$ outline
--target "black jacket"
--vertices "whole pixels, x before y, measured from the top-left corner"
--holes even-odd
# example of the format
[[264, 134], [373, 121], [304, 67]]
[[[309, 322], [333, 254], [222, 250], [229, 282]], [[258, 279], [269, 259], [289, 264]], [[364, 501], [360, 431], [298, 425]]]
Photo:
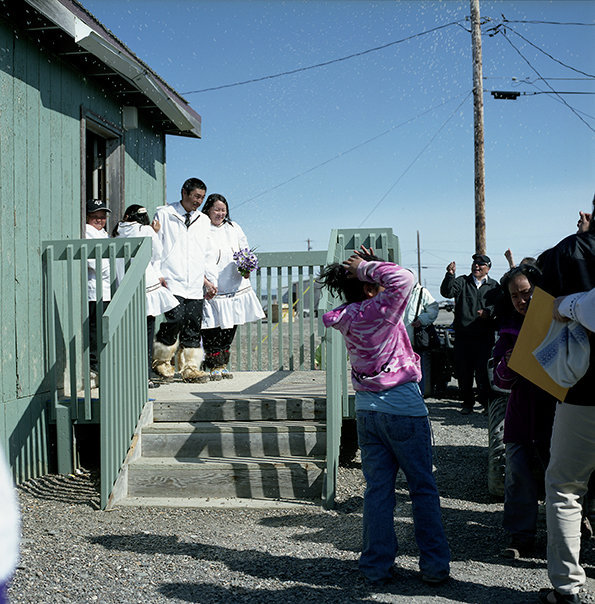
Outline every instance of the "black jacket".
[[[496, 327], [496, 307], [500, 306], [502, 295], [502, 290], [498, 282], [488, 277], [486, 282], [477, 288], [472, 275], [456, 277], [447, 272], [440, 288], [440, 294], [446, 298], [454, 298], [455, 302], [454, 313], [454, 321], [453, 325], [456, 333], [481, 337], [488, 334], [492, 335]], [[479, 318], [477, 312], [481, 309], [485, 309], [489, 314], [488, 318]]]
[[[569, 236], [561, 241], [553, 248], [543, 253], [539, 259], [543, 274], [543, 287], [547, 292], [556, 297], [589, 290], [595, 288], [595, 232], [589, 232]], [[568, 403], [591, 406], [595, 405], [595, 335], [590, 332], [590, 364], [586, 375], [574, 386], [570, 388], [565, 400]]]

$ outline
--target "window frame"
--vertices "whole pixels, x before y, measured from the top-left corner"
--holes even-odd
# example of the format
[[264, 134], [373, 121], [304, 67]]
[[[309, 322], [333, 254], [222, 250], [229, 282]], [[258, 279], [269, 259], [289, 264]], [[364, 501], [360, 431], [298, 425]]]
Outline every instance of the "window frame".
[[124, 129], [86, 107], [81, 105], [81, 148], [80, 152], [81, 170], [81, 238], [85, 235], [87, 191], [87, 133], [90, 132], [105, 140], [105, 200], [111, 212], [108, 216], [107, 230], [109, 233], [125, 210], [124, 187], [124, 159], [125, 155], [124, 140]]

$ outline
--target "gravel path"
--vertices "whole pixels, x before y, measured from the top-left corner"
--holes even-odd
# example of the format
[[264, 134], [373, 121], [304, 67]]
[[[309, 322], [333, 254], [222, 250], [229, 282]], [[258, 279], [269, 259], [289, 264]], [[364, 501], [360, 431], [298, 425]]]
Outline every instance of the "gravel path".
[[[12, 603], [99, 602], [109, 603], [138, 602], [233, 602], [299, 603], [308, 602], [424, 602], [507, 603], [536, 602], [538, 589], [549, 585], [546, 572], [544, 516], [541, 511], [540, 556], [515, 562], [498, 557], [504, 539], [500, 528], [502, 504], [487, 496], [487, 417], [479, 413], [462, 417], [454, 400], [428, 400], [435, 440], [436, 475], [442, 499], [443, 517], [452, 552], [452, 579], [441, 587], [428, 587], [419, 580], [410, 509], [404, 482], [399, 477], [396, 522], [401, 549], [396, 563], [397, 581], [382, 588], [369, 588], [359, 577], [357, 566], [364, 484], [359, 461], [340, 469], [337, 508], [328, 512], [310, 504], [288, 509], [196, 509], [120, 508], [110, 512], [98, 511], [99, 498], [92, 473], [66, 477], [50, 476], [26, 483], [19, 490], [23, 519], [22, 559], [9, 593]], [[595, 602], [595, 541], [586, 545], [583, 557], [588, 578], [585, 602]]]

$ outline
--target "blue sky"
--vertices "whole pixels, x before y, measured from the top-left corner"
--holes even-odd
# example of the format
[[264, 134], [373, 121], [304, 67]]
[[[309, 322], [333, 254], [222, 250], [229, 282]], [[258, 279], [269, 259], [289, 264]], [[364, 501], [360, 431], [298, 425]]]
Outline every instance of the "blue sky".
[[[455, 259], [459, 274], [467, 273], [474, 248], [474, 197], [472, 67], [468, 1], [423, 2], [347, 0], [305, 1], [223, 0], [82, 0], [86, 8], [193, 105], [203, 119], [202, 140], [167, 137], [168, 201], [178, 201], [181, 182], [196, 175], [229, 200], [232, 218], [242, 224], [251, 244], [261, 251], [306, 250], [309, 238], [313, 249], [326, 249], [331, 228], [391, 226], [400, 239], [403, 265], [416, 268], [416, 231], [420, 230], [424, 283], [437, 299], [446, 264]], [[485, 128], [487, 253], [493, 258], [492, 277], [499, 278], [507, 266], [503, 253], [510, 245], [517, 259], [537, 254], [575, 230], [578, 209], [589, 210], [595, 187], [595, 95], [562, 95], [584, 122], [554, 94], [525, 95], [514, 101], [497, 101], [485, 92]], [[572, 68], [592, 75], [595, 71], [595, 27], [509, 22], [514, 20], [595, 23], [595, 3], [587, 1], [481, 2], [481, 16], [491, 18], [482, 35], [484, 88], [533, 92], [555, 90], [595, 93], [594, 79], [560, 64], [530, 45], [528, 41]], [[382, 46], [445, 25], [440, 30], [327, 66], [249, 84], [190, 94], [196, 91], [311, 66]], [[507, 32], [489, 37], [486, 30], [502, 22], [502, 14], [509, 21]]]

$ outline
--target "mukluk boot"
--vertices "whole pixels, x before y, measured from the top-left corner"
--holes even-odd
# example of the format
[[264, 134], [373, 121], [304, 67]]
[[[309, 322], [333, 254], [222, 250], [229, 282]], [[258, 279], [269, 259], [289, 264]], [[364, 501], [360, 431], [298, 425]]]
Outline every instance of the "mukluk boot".
[[152, 370], [160, 376], [169, 380], [173, 378], [175, 373], [175, 369], [171, 361], [173, 358], [178, 345], [177, 342], [170, 346], [167, 345], [155, 340], [153, 346], [153, 355]]
[[202, 348], [183, 348], [179, 350], [177, 355], [178, 365], [182, 378], [185, 382], [202, 383], [206, 383], [209, 379], [209, 375], [200, 369], [204, 354]]
[[233, 374], [227, 369], [227, 366], [221, 366], [214, 368], [211, 372], [212, 375], [213, 371], [217, 371], [221, 377], [221, 378], [218, 379], [231, 379], [233, 378]]
[[227, 366], [230, 360], [230, 350], [228, 349], [220, 352], [217, 365], [214, 369], [220, 373], [222, 379], [233, 379], [233, 374], [228, 370]]

